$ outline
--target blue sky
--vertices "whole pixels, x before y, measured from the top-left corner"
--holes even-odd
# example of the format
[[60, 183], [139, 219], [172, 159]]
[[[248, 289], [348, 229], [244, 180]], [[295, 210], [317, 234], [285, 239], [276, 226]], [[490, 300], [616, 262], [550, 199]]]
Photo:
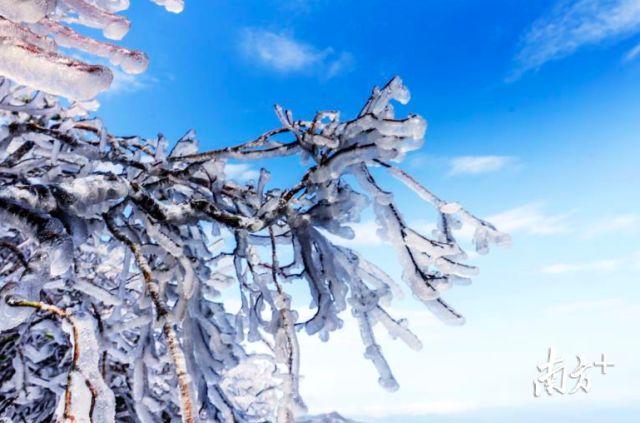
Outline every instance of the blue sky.
[[[474, 260], [481, 266], [481, 274], [470, 287], [457, 287], [446, 296], [468, 318], [465, 327], [443, 327], [409, 299], [398, 303], [396, 315], [406, 315], [425, 345], [418, 353], [382, 336], [383, 345], [402, 389], [390, 395], [377, 385], [375, 370], [363, 359], [355, 328], [348, 320], [346, 330], [325, 345], [316, 340], [303, 340], [303, 393], [313, 412], [335, 410], [364, 421], [388, 422], [539, 421], [635, 421], [640, 415], [640, 346], [636, 323], [640, 318], [640, 191], [639, 145], [640, 127], [640, 0], [511, 1], [345, 1], [334, 0], [190, 1], [181, 15], [170, 14], [148, 2], [134, 2], [129, 13], [134, 25], [124, 44], [147, 51], [151, 58], [150, 71], [136, 78], [118, 74], [113, 90], [101, 98], [101, 114], [112, 132], [152, 136], [161, 131], [172, 140], [194, 127], [205, 149], [244, 141], [278, 125], [271, 107], [276, 102], [294, 111], [295, 116], [310, 117], [318, 110], [338, 109], [350, 117], [359, 110], [372, 88], [399, 74], [411, 90], [414, 99], [401, 111], [422, 114], [430, 124], [423, 150], [409, 155], [403, 167], [445, 199], [458, 201], [513, 235], [513, 246]], [[532, 382], [551, 345], [573, 366], [577, 353], [592, 361], [605, 352], [617, 365], [606, 375], [591, 372], [593, 386], [589, 394], [533, 399]], [[351, 245], [375, 260], [385, 260], [392, 275], [399, 271], [388, 258], [389, 250], [373, 236], [373, 223], [365, 216]], [[411, 194], [388, 180], [409, 220], [428, 229], [431, 217]], [[275, 182], [288, 185], [303, 168], [285, 160], [274, 165]]]

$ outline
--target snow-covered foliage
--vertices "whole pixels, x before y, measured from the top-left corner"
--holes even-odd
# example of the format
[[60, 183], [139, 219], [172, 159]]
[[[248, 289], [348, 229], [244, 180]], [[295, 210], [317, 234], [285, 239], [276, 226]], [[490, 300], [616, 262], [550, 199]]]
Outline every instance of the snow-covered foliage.
[[[388, 274], [353, 250], [329, 241], [326, 232], [346, 239], [354, 236], [351, 226], [369, 205], [375, 210], [380, 235], [397, 253], [406, 285], [414, 297], [447, 323], [460, 323], [464, 318], [441, 297], [453, 285], [467, 284], [477, 270], [468, 263], [454, 231], [464, 222], [475, 228], [475, 248], [485, 254], [490, 243], [507, 241], [508, 237], [456, 204], [438, 198], [394, 164], [421, 146], [427, 123], [419, 116], [395, 117], [392, 102], [408, 103], [410, 94], [398, 77], [382, 88], [376, 88], [358, 117], [343, 121], [338, 112], [320, 112], [311, 120], [295, 120], [290, 111], [275, 107], [280, 126], [245, 144], [201, 152], [194, 132], [190, 131], [169, 149], [169, 141], [161, 136], [151, 139], [110, 134], [100, 120], [88, 116], [76, 105], [66, 109], [53, 97], [1, 80], [0, 97], [0, 415], [19, 421], [134, 422], [186, 421], [254, 422], [347, 421], [336, 415], [307, 417], [299, 388], [299, 335], [316, 335], [325, 340], [343, 325], [343, 314], [350, 311], [359, 323], [364, 355], [378, 369], [380, 385], [393, 391], [398, 386], [376, 340], [376, 330], [385, 330], [414, 349], [422, 346], [404, 320], [393, 317], [388, 310], [396, 286]], [[264, 168], [258, 180], [240, 183], [224, 175], [228, 160], [273, 159], [296, 154], [309, 163], [303, 177], [291, 187], [273, 187]], [[421, 233], [406, 221], [392, 193], [380, 186], [376, 173], [389, 172], [434, 208], [440, 220], [432, 235]], [[308, 286], [312, 313], [305, 307], [293, 307], [301, 286]], [[222, 292], [236, 291], [240, 304], [235, 310], [224, 303]], [[87, 4], [109, 6], [114, 10], [127, 2], [95, 0]], [[58, 2], [58, 8], [84, 2], [67, 0]], [[178, 2], [159, 2], [176, 9]]]
[[[0, 0], [0, 74], [17, 82], [52, 94], [61, 95], [73, 100], [89, 100], [110, 86], [113, 76], [109, 68], [101, 65], [89, 64], [60, 52], [60, 47], [103, 58], [128, 73], [135, 74], [143, 72], [148, 67], [148, 57], [143, 53], [91, 38], [74, 30], [71, 25], [75, 24], [100, 30], [104, 38], [111, 40], [121, 40], [130, 29], [130, 21], [117, 13], [129, 8], [129, 0]], [[179, 13], [184, 8], [183, 0], [152, 0], [172, 12]]]

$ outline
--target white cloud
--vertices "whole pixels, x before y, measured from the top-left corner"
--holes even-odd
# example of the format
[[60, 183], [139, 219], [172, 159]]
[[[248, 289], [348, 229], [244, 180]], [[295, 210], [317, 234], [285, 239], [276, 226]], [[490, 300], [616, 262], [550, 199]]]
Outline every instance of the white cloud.
[[327, 79], [332, 78], [340, 74], [348, 72], [354, 65], [355, 61], [353, 55], [346, 52], [342, 52], [336, 59], [329, 62], [327, 67], [326, 72], [323, 76]]
[[475, 175], [500, 171], [508, 165], [513, 163], [514, 161], [513, 157], [503, 156], [496, 156], [491, 155], [487, 156], [462, 156], [451, 159], [450, 164], [450, 170], [449, 175], [461, 175], [466, 174]]
[[610, 299], [588, 300], [582, 300], [561, 304], [557, 304], [549, 307], [544, 310], [545, 314], [551, 317], [558, 318], [566, 318], [572, 316], [579, 317], [588, 316], [593, 317], [594, 315], [603, 314], [610, 316], [614, 315], [623, 318], [637, 320], [640, 316], [640, 306], [620, 298], [608, 298]]
[[[385, 244], [378, 234], [379, 226], [374, 219], [368, 219], [361, 222], [346, 224], [354, 231], [354, 238], [350, 239], [342, 238], [327, 232], [324, 232], [331, 241], [337, 244], [352, 248], [359, 247], [377, 247]], [[420, 233], [428, 235], [436, 228], [436, 223], [421, 219], [410, 221], [409, 226]], [[464, 227], [457, 232], [465, 238], [471, 239], [472, 233], [467, 234]]]
[[289, 13], [309, 13], [317, 6], [325, 2], [325, 0], [278, 0], [278, 6]]
[[546, 266], [541, 269], [541, 273], [555, 274], [559, 274], [583, 272], [610, 272], [627, 269], [640, 270], [640, 250], [633, 253], [613, 258], [569, 263], [564, 263], [560, 262]]
[[588, 312], [605, 311], [621, 307], [624, 303], [624, 301], [620, 299], [602, 299], [598, 300], [584, 300], [550, 306], [544, 311], [551, 316], [563, 316], [573, 314], [580, 314]]
[[134, 75], [125, 73], [120, 69], [116, 67], [110, 67], [113, 74], [113, 80], [111, 86], [104, 94], [106, 96], [111, 96], [123, 94], [129, 94], [147, 89], [157, 82], [158, 80], [145, 74]]
[[397, 417], [401, 420], [410, 416], [449, 415], [464, 413], [480, 408], [477, 404], [461, 401], [422, 401], [420, 402], [404, 403], [391, 402], [380, 404], [371, 404], [353, 407], [343, 407], [339, 410], [346, 415], [362, 415], [373, 418]]
[[[450, 373], [442, 367], [429, 375], [432, 383], [422, 383], [428, 365], [412, 369], [421, 356], [430, 353], [413, 351], [401, 342], [393, 342], [382, 328], [375, 330], [386, 357], [390, 359], [390, 365], [401, 385], [402, 395], [393, 400], [375, 381], [377, 377], [375, 369], [368, 361], [361, 358], [364, 347], [358, 331], [358, 323], [350, 313], [345, 313], [340, 317], [344, 319], [344, 329], [332, 334], [329, 343], [322, 342], [318, 337], [300, 336], [300, 345], [304, 359], [301, 363], [301, 372], [304, 376], [301, 382], [301, 388], [313, 413], [326, 412], [337, 410], [344, 416], [352, 416], [359, 421], [367, 421], [371, 418], [385, 418], [390, 421], [403, 421], [407, 416], [450, 415], [467, 412], [479, 408], [479, 404], [469, 399], [458, 400], [456, 395], [436, 394], [435, 380], [440, 380], [438, 386], [447, 386]], [[389, 310], [395, 318], [408, 318], [408, 328], [424, 341], [431, 343], [446, 341], [442, 338], [450, 329], [426, 309], [406, 309], [396, 303]], [[358, 389], [354, 391], [352, 383], [358, 383]], [[331, 363], [326, 366], [318, 366], [317, 363]]]
[[516, 79], [524, 72], [538, 68], [549, 61], [566, 57], [585, 45], [593, 45], [608, 40], [637, 33], [640, 29], [640, 0], [574, 0], [572, 1], [560, 1], [549, 14], [536, 20], [524, 35], [522, 41], [522, 46], [515, 59], [517, 64], [511, 79]]
[[[569, 232], [566, 222], [569, 214], [553, 214], [543, 211], [543, 203], [535, 202], [510, 209], [482, 218], [494, 225], [501, 231], [508, 233], [514, 233], [518, 232], [538, 236], [551, 235]], [[372, 218], [361, 222], [348, 224], [354, 231], [354, 239], [346, 239], [325, 232], [331, 241], [351, 248], [360, 247], [375, 247], [385, 244], [377, 234], [379, 226]], [[429, 235], [436, 227], [436, 223], [426, 220], [413, 220], [408, 225], [421, 233]], [[456, 231], [456, 236], [462, 243], [469, 243], [473, 237], [474, 229], [471, 225], [465, 225]]]
[[383, 242], [377, 233], [379, 226], [373, 219], [355, 223], [350, 223], [346, 226], [350, 226], [354, 233], [354, 239], [348, 239], [337, 236], [327, 232], [324, 232], [331, 241], [337, 244], [352, 248], [357, 247], [373, 247], [382, 245]]
[[260, 174], [259, 170], [253, 168], [247, 164], [242, 163], [238, 164], [225, 164], [225, 173], [228, 178], [233, 179], [240, 181], [257, 180]]
[[625, 56], [625, 61], [631, 61], [635, 59], [639, 56], [640, 56], [640, 44], [638, 44], [630, 50], [628, 52]]
[[624, 230], [637, 229], [640, 227], [640, 215], [632, 214], [622, 214], [624, 215], [613, 216], [599, 222], [594, 223], [587, 228], [584, 233], [584, 238], [590, 238], [609, 233], [619, 232]]
[[520, 231], [532, 235], [551, 235], [568, 231], [568, 229], [565, 222], [568, 216], [567, 214], [551, 214], [543, 212], [541, 203], [531, 203], [501, 212], [487, 217], [486, 220], [493, 224], [500, 230], [509, 233]]
[[244, 29], [241, 46], [246, 57], [253, 62], [280, 73], [292, 73], [311, 72], [325, 78], [331, 78], [350, 69], [354, 61], [353, 56], [346, 52], [337, 52], [331, 48], [319, 49], [311, 45], [298, 40], [287, 34], [274, 32], [262, 29]]
[[571, 273], [589, 271], [594, 271], [598, 272], [607, 271], [612, 271], [618, 269], [620, 265], [620, 260], [614, 259], [610, 259], [606, 260], [601, 260], [581, 262], [571, 263], [556, 263], [542, 268], [541, 272], [552, 274]]

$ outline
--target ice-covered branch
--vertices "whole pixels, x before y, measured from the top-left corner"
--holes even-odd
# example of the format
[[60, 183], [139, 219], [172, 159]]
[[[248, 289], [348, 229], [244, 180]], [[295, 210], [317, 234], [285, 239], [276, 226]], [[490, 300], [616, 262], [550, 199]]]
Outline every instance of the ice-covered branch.
[[[61, 53], [59, 47], [73, 49], [89, 56], [102, 57], [129, 74], [137, 74], [146, 71], [149, 58], [142, 52], [128, 49], [79, 34], [69, 24], [77, 24], [101, 30], [104, 37], [110, 40], [121, 40], [130, 29], [130, 21], [117, 13], [129, 8], [129, 0], [0, 0], [0, 75], [27, 86], [78, 101], [90, 100], [110, 86], [113, 76], [109, 68], [101, 65], [88, 63]], [[153, 0], [175, 14], [181, 12], [184, 6], [183, 0]]]
[[170, 317], [168, 309], [163, 300], [160, 292], [153, 278], [153, 272], [139, 245], [132, 241], [118, 229], [112, 217], [108, 213], [104, 215], [104, 220], [111, 234], [118, 240], [126, 245], [133, 254], [143, 277], [149, 295], [154, 306], [155, 312], [162, 325], [162, 329], [165, 336], [167, 345], [174, 367], [180, 390], [180, 404], [182, 420], [185, 423], [192, 423], [195, 421], [194, 410], [192, 403], [190, 382], [183, 350]]
[[[0, 366], [1, 391], [6, 394], [0, 405], [13, 420], [51, 421], [67, 386], [78, 386], [73, 395], [93, 399], [94, 410], [78, 409], [74, 415], [91, 416], [98, 412], [117, 421], [152, 422], [173, 420], [230, 422], [297, 421], [306, 410], [300, 389], [300, 336], [318, 336], [324, 341], [343, 326], [348, 311], [359, 324], [364, 356], [373, 363], [383, 387], [392, 390], [399, 386], [385, 358], [377, 331], [383, 330], [416, 350], [422, 346], [404, 319], [394, 317], [390, 304], [400, 289], [386, 271], [333, 239], [354, 237], [353, 225], [367, 208], [373, 208], [381, 237], [395, 249], [406, 285], [414, 297], [445, 322], [462, 324], [463, 317], [442, 298], [452, 286], [467, 284], [478, 269], [468, 264], [456, 230], [465, 222], [475, 229], [474, 241], [477, 252], [486, 253], [489, 244], [508, 240], [493, 225], [476, 218], [456, 203], [443, 201], [397, 166], [405, 155], [421, 146], [427, 123], [420, 116], [395, 117], [392, 101], [407, 102], [410, 95], [398, 77], [374, 92], [357, 118], [342, 121], [338, 112], [321, 112], [310, 120], [294, 120], [292, 112], [276, 106], [277, 127], [256, 138], [239, 145], [201, 152], [194, 131], [188, 132], [171, 147], [163, 135], [151, 139], [110, 134], [101, 122], [74, 105], [67, 109], [51, 96], [0, 80], [0, 345], [15, 352], [17, 362]], [[89, 343], [87, 369], [80, 374], [74, 370], [63, 328], [42, 319], [32, 308], [9, 306], [7, 297], [46, 303], [71, 313]], [[242, 183], [229, 177], [229, 161], [273, 160], [293, 154], [308, 160], [303, 176], [289, 186], [275, 187], [266, 168], [257, 179]], [[403, 208], [386, 188], [387, 173], [409, 186], [438, 216], [433, 234], [423, 233], [404, 217]], [[311, 301], [308, 307], [294, 307], [300, 287], [307, 287]], [[98, 13], [91, 22], [108, 24], [109, 20]], [[109, 4], [115, 10], [115, 3], [93, 1], [92, 6]], [[31, 36], [40, 41], [40, 27]], [[61, 28], [62, 37], [75, 37]]]
[[56, 421], [76, 423], [85, 422], [114, 422], [115, 408], [115, 399], [113, 393], [105, 383], [102, 375], [99, 371], [99, 349], [95, 334], [96, 330], [92, 319], [89, 315], [77, 316], [59, 307], [38, 301], [31, 301], [7, 295], [4, 300], [8, 306], [19, 308], [31, 308], [55, 315], [69, 325], [72, 354], [71, 366], [67, 378], [64, 395], [60, 396], [59, 403], [55, 413]]

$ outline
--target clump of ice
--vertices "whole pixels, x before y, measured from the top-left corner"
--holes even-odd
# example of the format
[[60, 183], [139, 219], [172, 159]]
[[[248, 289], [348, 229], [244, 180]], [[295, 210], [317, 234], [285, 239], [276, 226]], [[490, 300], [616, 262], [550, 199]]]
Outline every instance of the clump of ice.
[[[101, 66], [88, 64], [56, 52], [58, 47], [70, 48], [107, 59], [115, 66], [120, 66], [126, 73], [139, 74], [147, 69], [149, 60], [146, 54], [101, 41], [79, 34], [67, 24], [74, 23], [101, 30], [105, 39], [120, 40], [128, 33], [131, 25], [129, 20], [116, 13], [129, 8], [129, 0], [0, 0], [0, 39], [2, 43], [0, 50], [0, 74], [16, 82], [51, 94], [60, 95], [76, 101], [90, 100], [108, 88], [112, 81], [112, 76], [108, 69]], [[182, 0], [153, 0], [172, 12], [179, 13], [185, 8]]]
[[53, 11], [56, 5], [56, 0], [0, 0], [0, 14], [6, 18], [15, 22], [20, 22], [33, 23], [39, 21]]
[[74, 100], [89, 100], [109, 88], [113, 78], [111, 71], [103, 66], [86, 64], [17, 40], [2, 38], [0, 42], [0, 73], [20, 84], [38, 88], [52, 94], [64, 96]]

